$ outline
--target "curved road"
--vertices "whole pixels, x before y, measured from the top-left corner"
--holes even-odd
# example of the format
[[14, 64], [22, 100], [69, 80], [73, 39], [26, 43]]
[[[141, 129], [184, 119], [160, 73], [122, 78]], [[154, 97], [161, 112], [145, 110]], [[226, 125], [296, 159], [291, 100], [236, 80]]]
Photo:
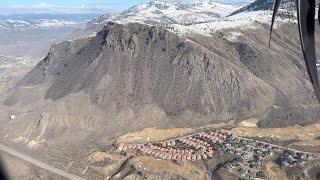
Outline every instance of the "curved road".
[[0, 143], [0, 150], [20, 159], [21, 159], [34, 165], [44, 169], [53, 173], [59, 175], [68, 179], [75, 180], [85, 180], [85, 179], [81, 177], [67, 172], [39, 161], [29, 156], [18, 152]]

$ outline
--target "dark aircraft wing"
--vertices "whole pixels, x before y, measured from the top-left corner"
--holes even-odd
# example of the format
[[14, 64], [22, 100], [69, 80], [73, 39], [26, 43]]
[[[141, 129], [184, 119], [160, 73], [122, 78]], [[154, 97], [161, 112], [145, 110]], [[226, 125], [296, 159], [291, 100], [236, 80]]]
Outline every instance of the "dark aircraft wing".
[[319, 26], [320, 24], [320, 5], [319, 3], [318, 10], [318, 16]]
[[315, 47], [315, 0], [297, 0], [297, 4], [298, 22], [300, 37], [302, 49], [307, 69], [308, 73], [314, 89], [318, 100], [320, 103], [320, 93], [319, 82], [316, 64]]
[[272, 33], [275, 19], [276, 16], [281, 3], [281, 0], [276, 0], [274, 6], [271, 25], [270, 31], [269, 42], [269, 48], [270, 46]]

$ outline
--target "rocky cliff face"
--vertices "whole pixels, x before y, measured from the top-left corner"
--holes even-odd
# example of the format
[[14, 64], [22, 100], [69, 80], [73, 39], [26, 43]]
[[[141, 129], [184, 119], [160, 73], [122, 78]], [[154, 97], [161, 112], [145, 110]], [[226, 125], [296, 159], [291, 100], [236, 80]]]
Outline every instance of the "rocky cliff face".
[[253, 33], [249, 30], [243, 30], [237, 34], [232, 30], [214, 34], [210, 36], [192, 35], [181, 37], [158, 26], [150, 26], [133, 23], [125, 25], [109, 23], [95, 36], [54, 45], [46, 58], [41, 61], [33, 70], [29, 72], [21, 82], [2, 99], [3, 105], [12, 113], [17, 114], [17, 123], [10, 123], [7, 128], [11, 138], [23, 142], [32, 147], [48, 141], [53, 138], [61, 139], [62, 134], [70, 136], [69, 141], [90, 138], [112, 137], [123, 133], [149, 127], [165, 128], [174, 127], [195, 127], [222, 122], [228, 123], [249, 118], [256, 118], [260, 120], [260, 125], [269, 127], [274, 126], [294, 124], [304, 124], [312, 122], [319, 118], [319, 110], [299, 51], [298, 38], [293, 35], [297, 33], [287, 26], [279, 29], [276, 33], [287, 34], [286, 38], [281, 40], [273, 45], [274, 49], [267, 48], [268, 27], [261, 25]]
[[[259, 113], [274, 103], [280, 93], [277, 89], [264, 82], [251, 72], [231, 62], [224, 57], [190, 40], [178, 36], [160, 27], [153, 27], [137, 24], [121, 25], [110, 23], [96, 36], [88, 39], [65, 43], [54, 46], [46, 59], [41, 62], [34, 70], [27, 75], [24, 82], [37, 84], [46, 81], [50, 81], [50, 88], [46, 91], [45, 98], [55, 100], [63, 98], [69, 94], [83, 91], [90, 96], [91, 102], [100, 108], [113, 114], [125, 109], [138, 110], [147, 105], [153, 105], [158, 108], [169, 117], [178, 118], [189, 114], [193, 117], [204, 118], [205, 120], [190, 119], [188, 123], [182, 120], [176, 126], [200, 125], [206, 123], [243, 118]], [[152, 124], [157, 126], [159, 122]]]

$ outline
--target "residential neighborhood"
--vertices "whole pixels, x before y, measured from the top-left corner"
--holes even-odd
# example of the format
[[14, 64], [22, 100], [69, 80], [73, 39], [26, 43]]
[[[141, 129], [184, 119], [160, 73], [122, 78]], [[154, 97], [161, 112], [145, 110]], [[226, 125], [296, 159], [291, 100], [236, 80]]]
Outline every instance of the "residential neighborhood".
[[314, 154], [287, 148], [269, 143], [247, 138], [234, 136], [230, 130], [215, 130], [213, 131], [203, 131], [181, 137], [158, 142], [151, 142], [144, 144], [131, 144], [119, 143], [117, 146], [117, 150], [121, 152], [134, 153], [137, 155], [144, 155], [151, 156], [157, 159], [181, 161], [183, 163], [206, 160], [213, 157], [219, 153], [227, 153], [233, 155], [235, 158], [224, 164], [224, 168], [233, 173], [245, 178], [260, 178], [264, 179], [267, 178], [267, 174], [262, 168], [265, 159], [275, 157], [275, 162], [282, 167], [293, 167], [302, 165], [310, 159], [314, 158]]

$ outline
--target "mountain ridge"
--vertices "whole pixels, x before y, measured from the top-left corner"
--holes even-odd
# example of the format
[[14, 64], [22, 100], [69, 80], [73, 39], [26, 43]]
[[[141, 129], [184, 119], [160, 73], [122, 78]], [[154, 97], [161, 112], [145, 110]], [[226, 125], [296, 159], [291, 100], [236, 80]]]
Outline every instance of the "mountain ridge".
[[[26, 87], [39, 87], [43, 93], [28, 96], [48, 103], [63, 101], [73, 95], [85, 96], [84, 100], [93, 112], [98, 111], [100, 116], [96, 118], [103, 123], [103, 117], [109, 117], [106, 121], [112, 124], [116, 119], [126, 125], [121, 131], [115, 127], [104, 127], [113, 133], [118, 130], [122, 132], [149, 126], [173, 127], [170, 121], [177, 121], [176, 126], [196, 126], [233, 120], [237, 121], [244, 118], [253, 117], [260, 119], [262, 126], [276, 126], [284, 122], [288, 124], [313, 122], [319, 113], [312, 107], [316, 107], [314, 97], [299, 50], [299, 42], [291, 23], [279, 27], [275, 34], [280, 33], [284, 38], [275, 40], [274, 49], [270, 49], [266, 46], [269, 28], [266, 24], [258, 23], [253, 27], [255, 31], [247, 28], [239, 29], [231, 28], [209, 34], [200, 34], [194, 33], [182, 35], [159, 25], [154, 26], [138, 23], [122, 23], [108, 22], [99, 33], [77, 40], [71, 40], [53, 45], [47, 56], [32, 70], [23, 79], [9, 94], [3, 97], [2, 104], [8, 107], [24, 106], [29, 107], [31, 99], [19, 96], [24, 93], [31, 94]], [[121, 114], [128, 114], [132, 121], [142, 122], [133, 125], [118, 119]], [[157, 118], [147, 121], [143, 112], [153, 112]], [[74, 121], [84, 115], [69, 114]], [[293, 118], [291, 113], [296, 113], [301, 120]], [[279, 118], [284, 121], [269, 124]], [[89, 121], [94, 121], [95, 116], [90, 116]], [[283, 41], [287, 41], [287, 45], [283, 45]], [[294, 112], [300, 108], [302, 112]], [[50, 109], [45, 109], [51, 114]]]
[[[283, 122], [288, 124], [313, 122], [311, 116], [318, 117], [317, 112], [311, 108], [316, 102], [312, 95], [312, 88], [302, 65], [297, 68], [303, 61], [294, 60], [296, 64], [292, 64], [293, 59], [287, 57], [291, 53], [281, 55], [284, 59], [279, 62], [275, 61], [267, 55], [260, 58], [256, 55], [260, 52], [248, 40], [242, 40], [242, 43], [230, 41], [215, 35], [211, 38], [198, 36], [189, 38], [181, 37], [159, 26], [151, 26], [134, 23], [124, 25], [111, 22], [95, 36], [73, 41], [67, 41], [53, 46], [47, 57], [36, 66], [2, 102], [7, 107], [29, 107], [30, 102], [37, 102], [26, 100], [18, 94], [24, 94], [27, 89], [22, 87], [36, 87], [43, 92], [38, 95], [28, 95], [46, 102], [48, 107], [40, 114], [52, 114], [48, 118], [58, 119], [61, 112], [54, 114], [50, 110], [51, 102], [58, 102], [62, 108], [68, 99], [78, 97], [88, 104], [90, 111], [96, 112], [99, 117], [91, 116], [86, 118], [95, 129], [100, 122], [108, 136], [116, 133], [156, 126], [160, 128], [200, 126], [212, 123], [225, 122], [253, 117], [261, 118], [261, 125], [272, 127], [277, 126]], [[67, 113], [75, 121], [86, 115]], [[55, 120], [55, 124], [51, 124], [59, 135], [59, 121]], [[298, 120], [290, 115], [291, 118], [287, 119], [290, 113], [297, 113]], [[231, 52], [220, 51], [224, 47], [229, 48]], [[75, 122], [65, 119], [68, 124], [66, 128]], [[277, 119], [284, 120], [271, 124], [267, 124]], [[277, 78], [286, 78], [287, 84], [283, 82]], [[296, 108], [301, 108], [301, 112], [296, 112]], [[130, 120], [121, 117], [128, 115]], [[267, 29], [255, 33], [267, 32]], [[270, 73], [274, 74], [270, 77], [265, 75]], [[265, 47], [266, 52], [273, 52]], [[122, 129], [117, 128], [120, 122]], [[210, 45], [206, 42], [216, 42]], [[260, 43], [258, 48], [264, 48]], [[287, 70], [281, 68], [285, 65]], [[292, 88], [288, 89], [290, 83]], [[252, 58], [256, 60], [251, 62]]]

